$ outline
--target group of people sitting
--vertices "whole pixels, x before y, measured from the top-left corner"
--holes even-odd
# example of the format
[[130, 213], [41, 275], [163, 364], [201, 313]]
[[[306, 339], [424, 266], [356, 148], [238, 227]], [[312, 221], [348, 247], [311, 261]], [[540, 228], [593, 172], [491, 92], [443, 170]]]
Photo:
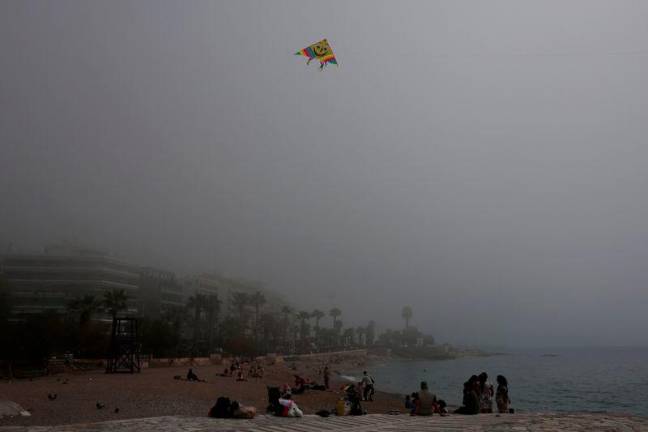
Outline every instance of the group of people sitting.
[[247, 377], [256, 378], [263, 378], [265, 372], [263, 366], [254, 361], [249, 367], [247, 374], [244, 369], [244, 365], [248, 362], [242, 363], [236, 358], [230, 365], [229, 367], [224, 369], [223, 373], [220, 374], [220, 376], [227, 377], [236, 377], [236, 381], [247, 381]]
[[455, 411], [455, 413], [464, 414], [493, 413], [493, 397], [495, 399], [499, 413], [508, 413], [514, 411], [510, 407], [510, 400], [508, 392], [508, 383], [506, 378], [502, 375], [498, 375], [496, 379], [498, 386], [495, 392], [493, 386], [488, 380], [487, 372], [483, 372], [479, 375], [472, 375], [464, 384], [462, 406]]
[[[487, 372], [483, 372], [479, 375], [472, 375], [464, 384], [462, 406], [453, 412], [457, 414], [466, 414], [493, 413], [493, 399], [495, 399], [499, 413], [511, 413], [514, 411], [510, 407], [511, 402], [508, 393], [508, 383], [506, 378], [502, 375], [497, 375], [497, 390], [495, 391], [492, 384], [488, 380]], [[437, 413], [443, 416], [448, 414], [447, 405], [444, 400], [437, 399], [436, 395], [430, 392], [426, 381], [420, 382], [420, 391], [412, 394], [405, 397], [405, 408], [409, 411], [411, 415], [421, 415], [425, 416]]]
[[437, 398], [436, 395], [430, 392], [427, 382], [424, 381], [420, 383], [420, 391], [405, 396], [405, 408], [410, 411], [410, 415], [430, 416], [436, 413], [443, 416], [447, 414], [446, 401]]
[[[499, 413], [513, 413], [509, 396], [507, 379], [502, 375], [497, 376], [497, 391], [489, 381], [487, 372], [477, 375], [473, 375], [464, 383], [462, 406], [455, 410], [455, 414], [466, 414], [493, 413], [493, 401], [494, 399]], [[326, 390], [328, 386], [318, 384], [296, 374], [294, 388], [287, 384], [280, 387], [268, 387], [268, 397], [269, 403], [267, 411], [277, 416], [288, 417], [302, 417], [303, 413], [292, 398], [292, 394], [303, 394], [307, 389], [316, 390]], [[334, 413], [338, 415], [361, 415], [367, 412], [362, 408], [361, 401], [372, 401], [375, 393], [375, 379], [365, 371], [359, 383], [344, 385], [342, 395], [333, 411], [322, 410], [317, 414], [327, 416]], [[427, 382], [421, 381], [419, 391], [405, 397], [405, 407], [411, 415], [430, 416], [436, 413], [442, 416], [448, 415], [447, 404], [430, 391]], [[256, 408], [243, 406], [236, 401], [231, 401], [225, 397], [220, 397], [209, 413], [209, 417], [228, 418], [253, 418], [256, 413]], [[233, 363], [222, 375], [231, 376], [238, 370], [237, 380], [241, 380], [242, 368], [238, 361]], [[252, 376], [263, 376], [263, 369], [260, 365], [252, 364], [249, 371]], [[187, 381], [201, 381], [191, 368], [187, 374]], [[323, 375], [328, 378], [327, 373]]]

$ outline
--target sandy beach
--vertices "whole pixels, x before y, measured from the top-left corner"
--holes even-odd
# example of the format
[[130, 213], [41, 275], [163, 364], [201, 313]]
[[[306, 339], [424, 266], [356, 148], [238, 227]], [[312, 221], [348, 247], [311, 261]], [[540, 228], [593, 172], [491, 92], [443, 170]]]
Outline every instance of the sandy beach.
[[[265, 367], [265, 378], [238, 382], [232, 377], [220, 377], [225, 366], [212, 366], [194, 367], [194, 371], [207, 382], [189, 382], [173, 378], [178, 375], [185, 377], [188, 367], [146, 368], [139, 374], [117, 374], [109, 375], [100, 370], [87, 372], [65, 373], [29, 380], [0, 381], [0, 399], [6, 399], [16, 402], [31, 413], [31, 417], [16, 417], [0, 420], [0, 425], [53, 425], [148, 417], [176, 415], [204, 416], [219, 396], [227, 396], [243, 404], [255, 406], [259, 413], [264, 413], [267, 405], [266, 385], [292, 384], [294, 373], [322, 382], [317, 373], [321, 363], [296, 361]], [[340, 389], [342, 382], [333, 371], [331, 391], [307, 391], [303, 394], [294, 395], [294, 399], [307, 415], [322, 409], [332, 409], [341, 395]], [[390, 410], [402, 409], [401, 399], [395, 395], [378, 391], [374, 401], [362, 404], [369, 413], [385, 413]], [[332, 370], [346, 370], [359, 366], [357, 362], [335, 364]], [[48, 394], [58, 395], [54, 401], [48, 399]], [[97, 401], [105, 407], [101, 409], [96, 408]]]

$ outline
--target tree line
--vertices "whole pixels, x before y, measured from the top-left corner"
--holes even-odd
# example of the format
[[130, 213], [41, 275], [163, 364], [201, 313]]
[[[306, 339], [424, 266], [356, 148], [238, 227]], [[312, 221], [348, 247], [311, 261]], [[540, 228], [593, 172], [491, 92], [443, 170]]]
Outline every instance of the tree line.
[[[378, 338], [375, 321], [370, 321], [364, 326], [344, 326], [341, 309], [334, 307], [329, 310], [297, 310], [287, 304], [278, 309], [276, 305], [269, 305], [263, 293], [259, 291], [254, 293], [234, 292], [230, 298], [226, 309], [217, 294], [197, 293], [189, 297], [184, 306], [164, 310], [156, 318], [140, 318], [139, 333], [142, 354], [158, 357], [201, 356], [220, 351], [241, 355], [260, 355], [268, 352], [297, 353], [320, 352], [377, 345], [390, 346], [414, 344], [423, 336], [416, 328], [410, 326], [412, 307], [404, 306], [401, 315], [405, 321], [405, 329], [401, 331], [386, 330]], [[127, 311], [130, 300], [123, 290], [105, 291], [101, 297], [85, 295], [68, 302], [65, 314], [47, 313], [29, 316], [20, 321], [10, 320], [11, 302], [5, 282], [0, 279], [0, 348], [0, 359], [17, 361], [39, 359], [46, 360], [49, 356], [67, 353], [84, 358], [104, 358], [109, 345], [111, 320]], [[434, 342], [428, 336], [427, 343]]]

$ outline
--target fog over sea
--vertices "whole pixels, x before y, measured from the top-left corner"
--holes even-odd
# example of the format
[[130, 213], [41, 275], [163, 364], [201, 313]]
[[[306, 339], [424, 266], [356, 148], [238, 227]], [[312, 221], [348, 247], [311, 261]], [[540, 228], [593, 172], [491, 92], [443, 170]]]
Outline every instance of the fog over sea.
[[[627, 413], [648, 416], [648, 348], [594, 348], [552, 349], [546, 348], [541, 350], [509, 350], [506, 355], [498, 355], [487, 357], [471, 357], [438, 361], [416, 360], [395, 360], [371, 366], [369, 370], [376, 380], [377, 390], [407, 394], [417, 390], [420, 380], [427, 380], [432, 391], [452, 405], [460, 405], [462, 396], [462, 384], [471, 375], [486, 371], [489, 375], [489, 379], [496, 387], [495, 378], [499, 373], [507, 377], [512, 405], [517, 411], [577, 411]], [[362, 371], [354, 371], [353, 375], [358, 377]]]

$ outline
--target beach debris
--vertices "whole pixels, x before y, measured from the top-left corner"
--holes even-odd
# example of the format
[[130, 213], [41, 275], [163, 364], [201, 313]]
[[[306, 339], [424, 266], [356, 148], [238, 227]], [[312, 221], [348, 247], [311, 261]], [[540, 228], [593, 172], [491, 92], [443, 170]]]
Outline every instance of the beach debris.
[[98, 401], [96, 403], [96, 408], [99, 409], [103, 409], [105, 406], [106, 405]]
[[48, 395], [47, 396], [50, 401], [52, 401], [56, 400], [58, 395], [55, 393], [48, 393]]
[[12, 401], [4, 399], [0, 399], [0, 419], [7, 418], [15, 416], [20, 416], [27, 417], [31, 416], [30, 409], [25, 409], [18, 404]]

